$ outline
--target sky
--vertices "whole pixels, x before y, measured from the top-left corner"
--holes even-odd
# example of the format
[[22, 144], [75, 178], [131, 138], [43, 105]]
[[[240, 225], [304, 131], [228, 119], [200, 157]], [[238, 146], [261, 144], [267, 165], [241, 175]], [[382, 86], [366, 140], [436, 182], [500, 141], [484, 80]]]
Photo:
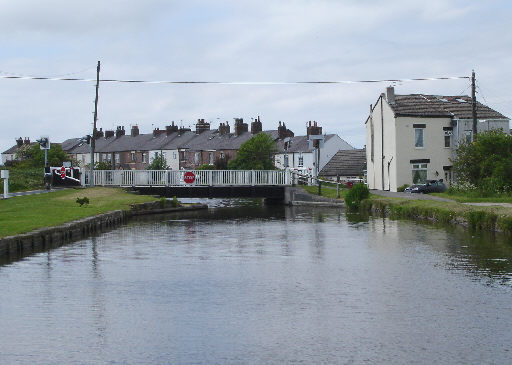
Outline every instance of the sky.
[[[413, 1], [409, 0], [285, 0], [279, 1], [253, 0], [167, 0], [123, 1], [0, 0], [0, 77], [13, 75], [96, 79], [96, 61], [101, 61], [100, 78], [163, 81], [279, 82], [401, 79], [455, 76], [470, 76], [473, 68], [476, 72], [478, 100], [507, 116], [512, 116], [512, 33], [509, 28], [512, 4], [509, 0], [472, 1], [448, 0]], [[202, 84], [143, 84], [99, 83], [98, 128], [109, 129], [138, 125], [141, 133], [151, 133], [154, 127], [163, 128], [172, 122], [191, 128], [199, 118], [211, 122], [213, 129], [226, 120], [233, 126], [233, 118], [242, 117], [247, 123], [259, 115], [265, 130], [276, 129], [280, 120], [297, 135], [305, 135], [307, 121], [317, 121], [325, 133], [334, 133], [359, 149], [366, 145], [364, 124], [370, 108], [387, 86], [393, 85], [397, 94], [419, 93], [445, 95], [471, 95], [470, 80], [463, 79], [444, 81], [388, 82], [369, 84], [214, 85]], [[52, 143], [92, 133], [95, 90], [95, 82], [0, 79], [0, 151], [14, 146], [16, 138], [49, 136]]]

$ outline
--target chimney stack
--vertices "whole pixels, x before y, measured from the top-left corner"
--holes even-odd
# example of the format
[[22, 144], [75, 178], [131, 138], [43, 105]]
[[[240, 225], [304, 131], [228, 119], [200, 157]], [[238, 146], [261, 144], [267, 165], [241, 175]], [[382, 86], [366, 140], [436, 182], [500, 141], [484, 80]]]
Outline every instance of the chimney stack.
[[23, 145], [23, 141], [22, 137], [18, 137], [20, 138], [16, 139], [17, 146], [20, 147]]
[[243, 122], [243, 118], [235, 118], [234, 135], [237, 136], [238, 136], [245, 132], [248, 132], [248, 124]]
[[198, 119], [198, 121], [196, 125], [196, 134], [199, 134], [205, 131], [210, 130], [210, 123], [205, 122], [205, 120], [203, 119]]
[[386, 88], [386, 99], [388, 103], [388, 104], [392, 105], [395, 104], [395, 96], [394, 87], [390, 87], [392, 86]]
[[185, 133], [186, 132], [191, 131], [191, 129], [190, 128], [186, 128], [182, 126], [180, 128], [179, 126], [178, 133], [180, 135], [181, 135]]
[[124, 126], [118, 126], [115, 133], [116, 138], [118, 138], [124, 135], [125, 135], [125, 133]]
[[256, 134], [260, 132], [262, 132], [262, 124], [260, 120], [259, 115], [251, 124], [251, 134], [255, 135]]
[[25, 137], [24, 141], [22, 142], [26, 145], [30, 145], [30, 139], [29, 137]]
[[115, 134], [116, 133], [112, 130], [106, 130], [105, 133], [105, 138], [108, 139], [114, 136]]
[[137, 125], [133, 125], [131, 128], [131, 136], [134, 137], [138, 136], [139, 134], [139, 129]]
[[153, 130], [153, 137], [156, 137], [164, 133], [166, 133], [166, 130], [160, 130], [158, 127]]
[[294, 133], [290, 130], [286, 128], [286, 126], [284, 122], [279, 121], [278, 132], [278, 138], [282, 140], [288, 137], [294, 137]]
[[321, 135], [322, 133], [322, 127], [318, 127], [317, 123], [318, 122], [314, 121], [312, 126], [311, 121], [309, 121], [307, 129], [307, 134], [308, 140], [310, 135]]
[[166, 135], [168, 136], [173, 133], [178, 132], [178, 126], [174, 124], [174, 121], [172, 121], [171, 125], [166, 126]]
[[104, 136], [104, 133], [101, 127], [99, 130], [96, 130], [95, 135], [95, 139], [96, 139], [100, 138]]
[[220, 135], [230, 134], [230, 127], [229, 122], [226, 121], [226, 124], [222, 123], [219, 124], [219, 126], [218, 130]]

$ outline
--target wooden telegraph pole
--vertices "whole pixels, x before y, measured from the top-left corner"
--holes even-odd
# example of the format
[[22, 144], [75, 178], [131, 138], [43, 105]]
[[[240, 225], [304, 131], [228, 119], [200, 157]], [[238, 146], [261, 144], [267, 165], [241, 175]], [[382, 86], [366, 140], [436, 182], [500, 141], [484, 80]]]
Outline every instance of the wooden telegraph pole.
[[95, 141], [97, 133], [97, 113], [98, 99], [99, 81], [100, 65], [100, 61], [98, 61], [97, 66], [97, 78], [95, 98], [94, 117], [93, 128], [93, 132], [91, 138], [91, 142], [90, 146], [91, 150], [90, 163], [90, 169], [89, 184], [92, 188], [94, 185], [94, 177], [93, 179], [94, 166]]
[[472, 128], [473, 141], [475, 141], [477, 134], [477, 112], [476, 95], [476, 91], [475, 72], [473, 69], [472, 74], [471, 82], [472, 92], [472, 117], [473, 121]]

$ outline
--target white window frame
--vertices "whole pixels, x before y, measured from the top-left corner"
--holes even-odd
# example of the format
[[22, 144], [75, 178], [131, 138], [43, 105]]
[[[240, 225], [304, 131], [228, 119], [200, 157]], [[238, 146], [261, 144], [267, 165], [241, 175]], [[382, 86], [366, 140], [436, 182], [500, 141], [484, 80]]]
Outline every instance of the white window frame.
[[421, 175], [424, 171], [424, 179], [421, 179], [421, 176], [420, 177], [421, 181], [416, 182], [417, 184], [426, 183], [426, 180], [428, 180], [428, 163], [413, 163], [412, 166], [412, 181], [414, 185], [414, 179], [416, 171], [419, 171]]
[[472, 143], [473, 141], [473, 131], [471, 130], [465, 130], [464, 133], [464, 141], [467, 143]]
[[[415, 148], [419, 149], [423, 149], [425, 146], [424, 129], [426, 128], [414, 128], [414, 144]], [[421, 138], [421, 143], [417, 143], [420, 142], [417, 137], [419, 137], [418, 134], [420, 134]]]
[[[447, 148], [451, 148], [452, 142], [452, 134], [453, 134], [451, 130], [445, 130], [444, 133], [444, 147]], [[448, 145], [447, 147], [447, 143], [448, 141]]]
[[143, 151], [142, 156], [142, 163], [146, 163], [146, 155]]

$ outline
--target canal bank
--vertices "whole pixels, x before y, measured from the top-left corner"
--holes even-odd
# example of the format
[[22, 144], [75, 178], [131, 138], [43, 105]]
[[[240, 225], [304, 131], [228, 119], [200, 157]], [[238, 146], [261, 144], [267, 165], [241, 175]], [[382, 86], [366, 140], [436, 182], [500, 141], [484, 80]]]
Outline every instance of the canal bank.
[[[506, 204], [498, 203], [475, 204], [471, 203], [460, 203], [449, 199], [431, 195], [398, 193], [371, 191], [370, 198], [362, 201], [359, 211], [361, 214], [388, 217], [394, 219], [407, 219], [460, 226], [466, 229], [503, 233], [507, 235], [512, 235], [512, 208]], [[303, 190], [303, 194], [312, 195], [315, 199], [324, 198], [313, 193]], [[327, 190], [326, 194], [334, 194]], [[337, 200], [331, 197], [330, 200]]]
[[207, 209], [209, 207], [204, 204], [189, 204], [176, 206], [173, 201], [165, 200], [160, 201], [132, 204], [129, 210], [118, 210], [76, 220], [58, 226], [41, 228], [28, 233], [0, 238], [0, 257], [8, 255], [18, 257], [27, 255], [31, 253], [58, 247], [70, 242], [76, 241], [104, 231], [116, 228], [124, 224], [132, 217], [146, 215], [180, 212], [195, 210]]
[[31, 253], [60, 246], [66, 243], [81, 239], [100, 232], [118, 227], [134, 216], [203, 209], [208, 207], [202, 204], [189, 204], [183, 205], [174, 200], [160, 199], [153, 197], [132, 195], [121, 189], [103, 188], [73, 189], [40, 195], [22, 196], [0, 201], [0, 256], [24, 256]]

